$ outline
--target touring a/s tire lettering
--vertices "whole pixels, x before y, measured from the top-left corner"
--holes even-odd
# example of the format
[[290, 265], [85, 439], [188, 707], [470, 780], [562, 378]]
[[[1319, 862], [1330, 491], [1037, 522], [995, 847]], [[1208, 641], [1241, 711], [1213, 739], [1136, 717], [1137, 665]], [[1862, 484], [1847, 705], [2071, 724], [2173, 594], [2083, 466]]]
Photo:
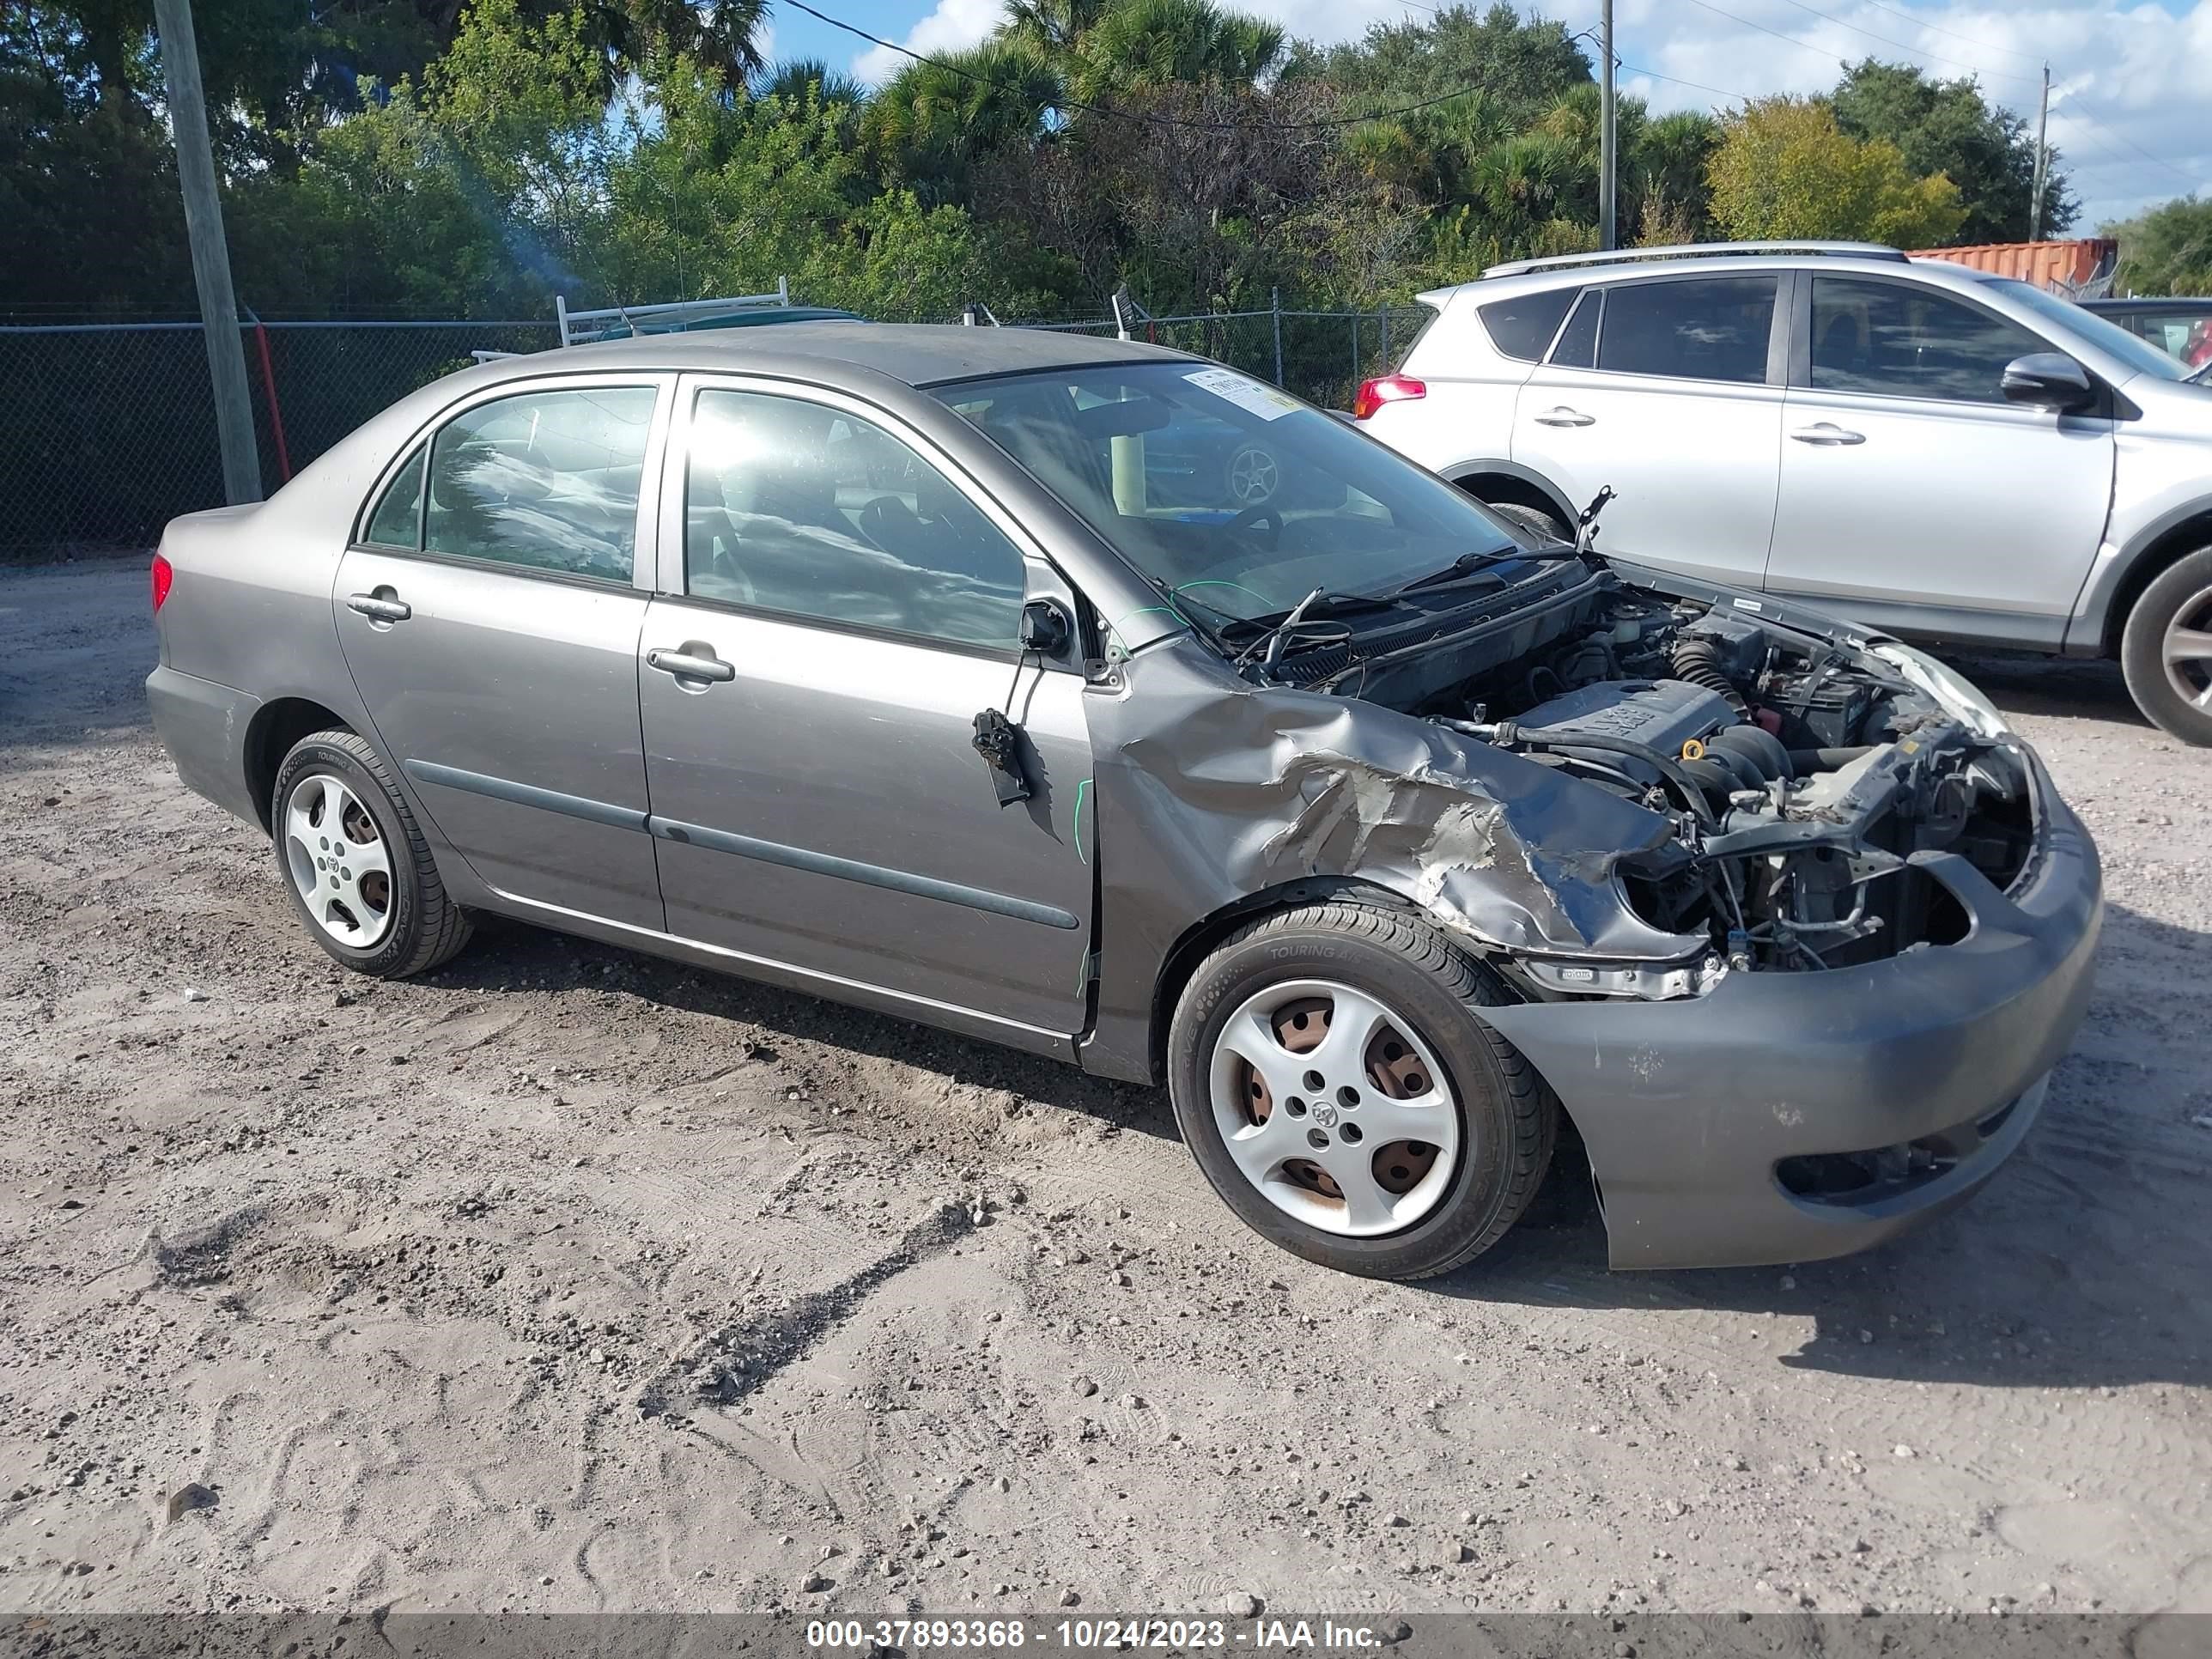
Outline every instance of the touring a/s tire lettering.
[[[1254, 922], [1230, 938], [1197, 968], [1176, 1010], [1169, 1042], [1169, 1085], [1179, 1128], [1212, 1185], [1248, 1224], [1282, 1248], [1330, 1267], [1371, 1277], [1411, 1279], [1449, 1271], [1491, 1248], [1526, 1210], [1550, 1162], [1559, 1116], [1555, 1097], [1528, 1063], [1482, 1022], [1476, 1010], [1507, 999], [1490, 974], [1420, 916], [1348, 902], [1291, 908]], [[1364, 1023], [1347, 1029], [1348, 1010]]]
[[278, 770], [271, 797], [272, 846], [284, 890], [309, 933], [344, 966], [379, 977], [398, 978], [427, 971], [449, 959], [466, 944], [471, 928], [466, 912], [451, 901], [410, 810], [391, 781], [390, 769], [374, 746], [354, 732], [331, 729], [304, 738], [289, 750]]

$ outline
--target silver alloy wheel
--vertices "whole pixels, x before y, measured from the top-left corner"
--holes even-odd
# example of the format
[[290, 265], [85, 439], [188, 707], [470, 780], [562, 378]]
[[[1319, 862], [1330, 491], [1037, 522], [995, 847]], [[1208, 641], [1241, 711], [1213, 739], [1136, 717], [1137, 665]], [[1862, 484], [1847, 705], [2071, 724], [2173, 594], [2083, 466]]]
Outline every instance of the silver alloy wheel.
[[303, 903], [319, 927], [334, 939], [353, 949], [373, 948], [384, 936], [392, 922], [392, 874], [387, 847], [373, 817], [342, 779], [327, 773], [311, 773], [295, 785], [286, 805], [283, 825], [287, 865]]
[[1272, 452], [1257, 445], [1247, 445], [1236, 451], [1227, 467], [1227, 483], [1231, 498], [1246, 507], [1261, 505], [1274, 496], [1279, 483], [1279, 467]]
[[2183, 699], [2199, 710], [2212, 714], [2212, 586], [2197, 592], [2178, 608], [2167, 627], [2161, 645], [2161, 659], [2169, 683]]
[[1209, 1091], [1215, 1122], [1231, 1158], [1260, 1193], [1281, 1211], [1322, 1231], [1346, 1237], [1375, 1237], [1402, 1230], [1430, 1213], [1448, 1190], [1462, 1155], [1460, 1113], [1442, 1068], [1412, 1024], [1377, 999], [1332, 981], [1294, 981], [1273, 985], [1243, 1002], [1221, 1030], [1210, 1065]]

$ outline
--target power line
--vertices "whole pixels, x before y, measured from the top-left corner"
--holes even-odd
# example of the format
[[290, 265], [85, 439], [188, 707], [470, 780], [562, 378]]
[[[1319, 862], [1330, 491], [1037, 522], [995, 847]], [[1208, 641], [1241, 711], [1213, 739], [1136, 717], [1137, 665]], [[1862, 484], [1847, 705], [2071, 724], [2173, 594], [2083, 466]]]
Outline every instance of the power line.
[[1798, 0], [1785, 0], [1790, 4], [1813, 15], [1875, 41], [1905, 52], [1916, 53], [1932, 61], [1990, 78], [2033, 83], [2037, 79], [2008, 72], [2000, 74], [1930, 52], [1924, 48], [1897, 41], [1893, 38], [1873, 33]]
[[1620, 59], [1620, 66], [1625, 72], [1707, 93], [1732, 100], [1748, 103], [1752, 101], [1750, 94], [1732, 92], [1634, 65]]
[[[1055, 107], [1171, 129], [1218, 132], [1241, 131], [1310, 131], [1359, 125], [1373, 121], [1391, 119], [1446, 103], [1480, 90], [1468, 85], [1405, 106], [1356, 115], [1324, 118], [1304, 121], [1245, 123], [1197, 120], [1113, 107], [1063, 96], [1055, 100]], [[955, 76], [971, 83], [1016, 97], [1026, 95], [1018, 89], [941, 58], [932, 58], [826, 14], [802, 0], [780, 0], [781, 3], [805, 14], [830, 27], [921, 64]]]
[[2040, 61], [2041, 54], [2030, 52], [1964, 35], [1927, 21], [1894, 7], [1881, 3], [1881, 0], [1863, 0], [1863, 3], [1904, 20], [1923, 30], [1944, 35], [1965, 43], [2021, 58], [2029, 61]]
[[[2190, 184], [2199, 182], [2184, 169], [2154, 155], [2100, 120], [2085, 101], [2075, 97], [2069, 114], [2088, 127], [2101, 131], [2145, 160]], [[1692, 0], [1693, 3], [1727, 20], [1802, 48], [1826, 54], [1826, 49], [1804, 39], [1738, 15], [1705, 0]], [[1988, 73], [1978, 67], [1878, 36], [1869, 37], [1940, 63], [1966, 70], [1978, 76]], [[1848, 29], [1856, 27], [1798, 0], [1788, 0], [1788, 3]], [[1989, 78], [2025, 82], [2029, 78], [2007, 74]], [[1848, 70], [1851, 65], [1838, 58], [1838, 66]]]

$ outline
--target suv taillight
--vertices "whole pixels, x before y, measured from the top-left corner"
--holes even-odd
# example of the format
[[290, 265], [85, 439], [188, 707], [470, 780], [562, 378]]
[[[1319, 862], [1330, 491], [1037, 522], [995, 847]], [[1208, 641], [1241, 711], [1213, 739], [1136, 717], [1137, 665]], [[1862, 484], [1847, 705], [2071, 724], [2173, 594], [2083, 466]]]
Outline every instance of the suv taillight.
[[1365, 380], [1358, 388], [1352, 404], [1353, 418], [1363, 421], [1372, 416], [1385, 404], [1393, 402], [1420, 399], [1425, 396], [1425, 384], [1419, 380], [1401, 374], [1394, 374]]
[[173, 568], [167, 558], [156, 552], [153, 558], [151, 567], [151, 590], [153, 608], [158, 613], [169, 594], [173, 579]]

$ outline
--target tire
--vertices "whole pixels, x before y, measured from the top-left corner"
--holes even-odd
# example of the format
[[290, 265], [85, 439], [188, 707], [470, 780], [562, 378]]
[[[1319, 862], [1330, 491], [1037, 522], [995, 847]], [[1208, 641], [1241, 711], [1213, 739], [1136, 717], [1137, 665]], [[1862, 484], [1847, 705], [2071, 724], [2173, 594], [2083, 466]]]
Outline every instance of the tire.
[[[2120, 657], [2128, 689], [2139, 708], [2159, 727], [2187, 744], [2212, 747], [2212, 546], [2191, 551], [2152, 581], [2135, 603], [2124, 625]], [[2203, 642], [2207, 654], [2168, 662], [2169, 646]]]
[[[1356, 902], [1330, 902], [1280, 912], [1239, 929], [1198, 967], [1183, 992], [1171, 1022], [1168, 1054], [1170, 1097], [1181, 1133], [1215, 1191], [1256, 1232], [1287, 1251], [1340, 1271], [1381, 1279], [1418, 1279], [1453, 1270], [1493, 1246], [1529, 1206], [1551, 1159], [1559, 1114], [1556, 1097], [1530, 1065], [1475, 1012], [1510, 1000], [1494, 977], [1419, 916]], [[1297, 1031], [1323, 996], [1329, 1005], [1315, 1047], [1244, 1060], [1252, 1047], [1310, 1041]], [[1337, 1184], [1330, 1170], [1371, 1178], [1387, 1213], [1375, 1212], [1376, 1195]], [[1343, 1008], [1358, 1009], [1351, 1038], [1333, 1048], [1327, 1036]], [[1379, 1138], [1419, 1121], [1431, 1160], [1420, 1164], [1421, 1139]], [[1327, 1146], [1309, 1161], [1302, 1150], [1318, 1133]], [[1412, 1074], [1425, 1061], [1437, 1067], [1434, 1079]]]
[[1506, 520], [1510, 528], [1524, 529], [1533, 534], [1540, 543], [1556, 542], [1572, 544], [1575, 539], [1574, 531], [1554, 513], [1512, 502], [1484, 502], [1485, 507], [1494, 515]]
[[[384, 978], [400, 978], [428, 971], [451, 958], [467, 941], [471, 929], [468, 914], [450, 900], [421, 831], [382, 758], [369, 743], [349, 731], [332, 729], [313, 733], [291, 748], [278, 770], [271, 800], [272, 842], [283, 888], [304, 926], [332, 957], [351, 969]], [[314, 890], [320, 908], [311, 908], [305, 889]]]

